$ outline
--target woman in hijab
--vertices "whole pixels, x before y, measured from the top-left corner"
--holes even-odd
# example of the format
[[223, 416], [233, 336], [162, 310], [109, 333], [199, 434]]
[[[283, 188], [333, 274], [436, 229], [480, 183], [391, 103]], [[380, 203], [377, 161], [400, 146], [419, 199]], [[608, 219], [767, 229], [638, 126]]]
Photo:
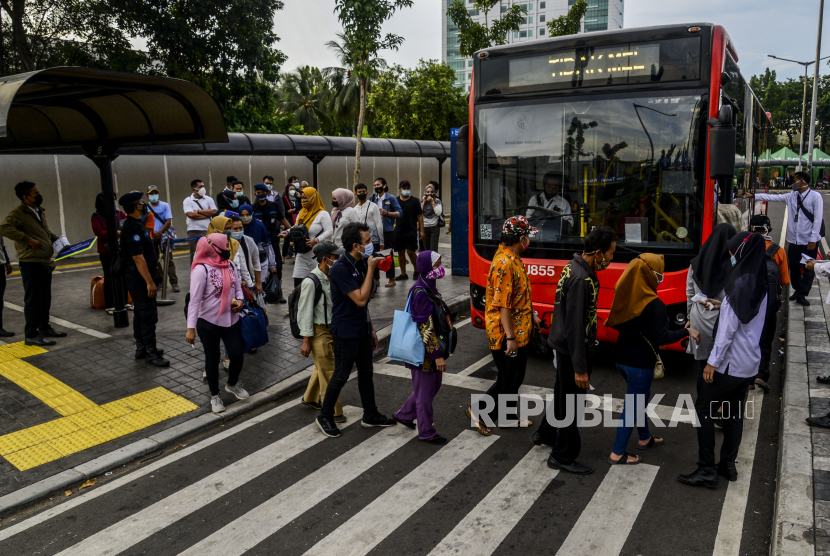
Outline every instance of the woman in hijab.
[[[764, 237], [757, 233], [741, 232], [727, 242], [731, 270], [724, 283], [725, 295], [715, 329], [714, 345], [705, 367], [699, 374], [695, 407], [700, 424], [697, 430], [699, 453], [697, 470], [691, 474], [678, 476], [678, 480], [692, 486], [717, 487], [719, 474], [731, 481], [737, 480], [735, 461], [740, 446], [743, 424], [744, 401], [748, 388], [757, 373], [761, 355], [759, 344], [765, 320], [768, 288]], [[715, 453], [714, 413], [720, 406], [724, 415], [719, 419], [723, 429], [723, 442], [720, 452], [720, 461], [716, 466]]]
[[[301, 207], [299, 182], [295, 183], [290, 183], [286, 185], [285, 192], [282, 198], [287, 218], [292, 225], [296, 222], [297, 216], [302, 207]], [[289, 255], [293, 255], [293, 251], [291, 251], [290, 243], [286, 237], [283, 245], [282, 254], [284, 259], [288, 259]]]
[[723, 288], [727, 277], [732, 268], [726, 243], [737, 234], [732, 224], [722, 223], [717, 226], [702, 247], [698, 256], [692, 259], [688, 273], [686, 285], [688, 325], [699, 332], [701, 337], [698, 343], [690, 342], [686, 352], [693, 354], [701, 369], [705, 366], [714, 343], [713, 329], [718, 319], [720, 306], [725, 294]]
[[244, 204], [239, 207], [240, 213], [240, 218], [243, 224], [244, 235], [252, 239], [256, 245], [260, 261], [261, 285], [266, 281], [268, 273], [272, 271], [276, 272], [277, 265], [273, 248], [270, 237], [266, 228], [259, 220], [253, 217], [253, 207], [248, 204]]
[[333, 236], [332, 218], [326, 211], [319, 192], [311, 186], [302, 190], [300, 197], [302, 208], [297, 218], [296, 225], [305, 225], [308, 231], [308, 239], [306, 243], [309, 249], [306, 253], [296, 253], [293, 275], [295, 288], [302, 282], [317, 265], [311, 249], [322, 240], [331, 240]]
[[228, 246], [231, 256], [230, 260], [234, 263], [240, 278], [243, 283], [248, 284], [253, 284], [244, 252], [240, 247], [240, 242], [232, 236], [231, 228], [233, 223], [232, 218], [224, 216], [215, 216], [210, 222], [206, 235], [217, 233], [226, 235], [228, 238]]
[[220, 357], [220, 341], [224, 343], [230, 359], [228, 381], [224, 389], [239, 399], [247, 398], [248, 394], [238, 381], [244, 359], [243, 342], [238, 313], [243, 307], [243, 295], [235, 266], [231, 262], [227, 235], [214, 233], [199, 239], [191, 269], [191, 280], [190, 301], [188, 306], [186, 342], [194, 344], [198, 332], [205, 354], [205, 366], [211, 397], [211, 409], [215, 414], [224, 411], [224, 404], [219, 395], [218, 368]]
[[[114, 310], [113, 283], [114, 278], [111, 272], [112, 261], [109, 252], [108, 235], [105, 211], [106, 209], [105, 193], [99, 193], [96, 197], [95, 206], [96, 210], [91, 217], [91, 224], [93, 232], [97, 239], [97, 249], [102, 266], [104, 278], [104, 288], [105, 306], [108, 313], [112, 314]], [[122, 211], [118, 210], [116, 205], [116, 223], [120, 229], [120, 225], [126, 218], [126, 214]], [[113, 197], [113, 205], [116, 201]]]
[[[695, 330], [686, 328], [670, 331], [666, 307], [657, 294], [657, 288], [663, 280], [664, 266], [664, 256], [644, 253], [630, 263], [617, 283], [612, 307], [605, 325], [616, 329], [619, 333], [616, 345], [616, 367], [627, 383], [627, 389], [622, 421], [617, 430], [615, 443], [608, 460], [611, 465], [640, 463], [640, 457], [630, 455], [626, 451], [637, 414], [642, 415], [645, 408], [641, 403], [648, 404], [659, 346], [672, 344], [690, 336], [699, 341], [700, 334]], [[647, 422], [637, 427], [639, 436], [638, 449], [643, 450], [662, 446], [665, 440], [651, 436]], [[633, 396], [634, 404], [629, 403], [629, 394]]]
[[347, 189], [339, 188], [334, 190], [332, 197], [332, 202], [333, 210], [331, 214], [332, 224], [334, 231], [333, 241], [337, 246], [341, 246], [341, 238], [344, 227], [351, 222], [356, 221], [355, 200], [354, 193]]
[[416, 266], [420, 276], [409, 292], [409, 306], [413, 321], [417, 324], [423, 340], [425, 352], [424, 363], [420, 366], [405, 364], [411, 372], [414, 390], [404, 405], [394, 414], [394, 418], [404, 426], [414, 429], [416, 417], [420, 440], [437, 445], [445, 444], [447, 439], [437, 434], [433, 422], [433, 401], [441, 386], [443, 373], [446, 369], [446, 363], [439, 345], [435, 330], [437, 315], [434, 309], [433, 298], [441, 299], [435, 282], [446, 274], [441, 264], [441, 255], [433, 251], [423, 251], [417, 257]]

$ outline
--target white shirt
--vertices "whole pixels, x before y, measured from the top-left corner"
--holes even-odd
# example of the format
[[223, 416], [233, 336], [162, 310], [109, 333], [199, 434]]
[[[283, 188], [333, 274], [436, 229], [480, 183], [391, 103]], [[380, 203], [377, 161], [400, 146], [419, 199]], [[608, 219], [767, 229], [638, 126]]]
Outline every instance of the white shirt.
[[341, 246], [341, 240], [344, 227], [350, 223], [357, 221], [355, 208], [351, 207], [348, 207], [340, 211], [340, 217], [334, 230], [333, 241], [336, 245]]
[[[201, 199], [197, 199], [192, 195], [184, 199], [183, 206], [185, 214], [201, 210], [217, 209], [215, 202], [211, 197], [205, 196]], [[199, 219], [192, 219], [187, 216], [187, 231], [201, 231], [206, 232], [210, 223], [211, 218]]]
[[[556, 214], [571, 215], [571, 210], [569, 202], [565, 198], [560, 195], [549, 197], [546, 192], [532, 196], [528, 204], [530, 206], [540, 206], [549, 210]], [[533, 209], [528, 209], [525, 217], [550, 218], [550, 213], [543, 211], [537, 211]], [[567, 222], [572, 226], [573, 224], [573, 218], [570, 216], [563, 216], [561, 220]], [[539, 200], [543, 201], [540, 204]]]
[[728, 375], [746, 378], [755, 376], [758, 372], [761, 355], [759, 344], [765, 321], [767, 300], [765, 296], [761, 304], [757, 315], [747, 324], [742, 323], [731, 307], [728, 295], [721, 304], [717, 334], [714, 345], [708, 359], [707, 363], [715, 368], [717, 373], [725, 373], [728, 366]]
[[[315, 218], [314, 222], [308, 227], [310, 239], [317, 238], [321, 240], [330, 240], [333, 236], [334, 232], [330, 214], [323, 209]], [[305, 278], [318, 264], [314, 258], [312, 251], [304, 253], [297, 253], [295, 259], [294, 265], [293, 278]]]
[[[816, 275], [821, 277], [830, 278], [830, 261], [821, 261], [814, 266], [813, 270]], [[830, 304], [830, 294], [829, 292], [825, 303]]]
[[377, 204], [367, 200], [363, 205], [356, 204], [354, 208], [356, 214], [353, 221], [361, 222], [369, 227], [372, 235], [372, 242], [385, 247], [383, 236], [383, 222], [379, 210], [380, 210]]
[[813, 213], [814, 217], [812, 224], [803, 211], [799, 209], [798, 202], [799, 193], [795, 191], [783, 194], [771, 194], [755, 193], [755, 201], [782, 202], [787, 203], [788, 214], [787, 243], [795, 245], [806, 245], [811, 242], [817, 242], [821, 241], [820, 229], [823, 216], [823, 199], [821, 194], [809, 188], [801, 197], [803, 206]]
[[35, 207], [34, 208], [28, 205], [26, 205], [35, 215], [38, 220], [40, 221], [42, 220], [40, 214], [39, 208]]

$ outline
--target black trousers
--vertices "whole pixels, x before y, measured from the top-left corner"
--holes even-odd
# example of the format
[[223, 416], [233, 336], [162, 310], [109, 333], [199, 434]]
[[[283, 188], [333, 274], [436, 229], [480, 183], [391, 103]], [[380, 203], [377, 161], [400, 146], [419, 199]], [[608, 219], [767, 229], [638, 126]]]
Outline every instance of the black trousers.
[[343, 338], [333, 335], [333, 345], [335, 361], [334, 372], [326, 390], [320, 414], [323, 418], [333, 419], [335, 406], [342, 389], [348, 381], [352, 368], [356, 366], [358, 374], [358, 387], [362, 405], [364, 419], [371, 419], [379, 415], [375, 400], [373, 381], [373, 365], [372, 361], [373, 349], [373, 338], [370, 334], [362, 338]]
[[[574, 462], [577, 458], [581, 450], [581, 439], [576, 420], [576, 412], [574, 412], [574, 418], [573, 422], [561, 428], [556, 428], [549, 424], [546, 418], [543, 418], [538, 431], [545, 443], [553, 445], [551, 456], [560, 463], [567, 465]], [[566, 416], [568, 397], [587, 393], [584, 389], [576, 387], [573, 363], [569, 355], [556, 350], [557, 376], [553, 395], [554, 415], [557, 420], [564, 420]], [[589, 362], [589, 377], [591, 372], [591, 367]]]
[[[394, 257], [394, 231], [384, 231], [384, 247], [391, 250]], [[388, 280], [394, 279], [396, 274], [396, 265], [393, 264], [391, 268], [386, 272], [386, 276]]]
[[52, 272], [47, 265], [37, 262], [28, 262], [20, 261], [19, 265], [24, 289], [25, 338], [36, 338], [40, 332], [50, 328], [49, 319], [51, 304], [51, 292]]
[[[503, 394], [518, 394], [519, 389], [525, 377], [528, 355], [531, 348], [530, 344], [519, 348], [515, 357], [509, 357], [505, 352], [506, 340], [498, 349], [490, 351], [496, 365], [498, 373], [496, 380], [486, 393], [496, 401], [496, 409], [498, 409], [499, 396]], [[505, 405], [509, 408], [515, 408], [519, 405], [517, 401], [508, 401]], [[512, 421], [519, 417], [512, 417], [506, 421]], [[498, 424], [501, 420], [493, 419]]]
[[817, 248], [808, 250], [806, 245], [797, 245], [789, 244], [787, 248], [787, 255], [791, 286], [793, 292], [805, 296], [809, 294], [815, 275], [815, 273], [806, 269], [801, 263], [801, 255], [805, 253], [814, 259], [817, 255]]
[[207, 375], [208, 385], [212, 396], [219, 395], [219, 372], [218, 368], [221, 356], [220, 341], [223, 342], [229, 358], [229, 373], [228, 384], [232, 386], [237, 384], [244, 360], [243, 340], [240, 321], [229, 327], [220, 327], [201, 318], [197, 320], [196, 331], [203, 346], [205, 357], [205, 370]]
[[0, 265], [0, 330], [4, 329], [3, 328], [3, 319], [4, 299], [4, 295], [7, 281], [5, 269], [4, 265]]
[[758, 378], [766, 382], [770, 379], [770, 371], [769, 366], [771, 357], [772, 347], [777, 327], [777, 311], [775, 312], [767, 312], [759, 344], [761, 352], [761, 357], [758, 370]]
[[134, 307], [133, 316], [133, 330], [137, 348], [143, 347], [153, 351], [156, 347], [156, 325], [158, 321], [156, 298], [150, 298], [147, 292], [147, 284], [136, 270], [135, 275], [128, 273], [125, 279], [128, 292], [132, 298]]
[[720, 407], [722, 408], [723, 442], [720, 453], [720, 463], [734, 463], [739, 449], [742, 437], [744, 406], [748, 386], [754, 381], [754, 377], [745, 378], [732, 376], [715, 371], [712, 384], [704, 382], [702, 370], [698, 378], [695, 408], [700, 424], [697, 430], [699, 453], [698, 467], [715, 467], [715, 428], [713, 418]]

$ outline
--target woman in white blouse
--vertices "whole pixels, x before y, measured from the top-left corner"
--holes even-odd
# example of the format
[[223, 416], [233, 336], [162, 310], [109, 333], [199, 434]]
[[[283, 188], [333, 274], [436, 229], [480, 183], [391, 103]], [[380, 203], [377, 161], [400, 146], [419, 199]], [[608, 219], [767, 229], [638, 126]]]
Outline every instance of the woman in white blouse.
[[436, 186], [431, 183], [426, 187], [422, 201], [423, 221], [425, 234], [424, 245], [424, 249], [438, 252], [439, 239], [440, 235], [440, 226], [439, 222], [442, 215], [443, 209], [442, 203], [436, 194]]
[[357, 215], [355, 208], [355, 199], [354, 195], [349, 189], [339, 188], [332, 193], [332, 202], [333, 210], [331, 215], [332, 223], [334, 230], [334, 242], [337, 246], [341, 246], [341, 240], [344, 227], [350, 223], [356, 221]]
[[295, 225], [305, 225], [308, 230], [308, 239], [306, 243], [309, 249], [306, 253], [297, 253], [293, 271], [294, 285], [295, 289], [317, 264], [310, 249], [322, 240], [330, 240], [333, 236], [333, 229], [331, 216], [325, 209], [318, 191], [312, 187], [307, 187], [301, 191], [300, 199], [302, 204], [302, 209], [299, 214]]

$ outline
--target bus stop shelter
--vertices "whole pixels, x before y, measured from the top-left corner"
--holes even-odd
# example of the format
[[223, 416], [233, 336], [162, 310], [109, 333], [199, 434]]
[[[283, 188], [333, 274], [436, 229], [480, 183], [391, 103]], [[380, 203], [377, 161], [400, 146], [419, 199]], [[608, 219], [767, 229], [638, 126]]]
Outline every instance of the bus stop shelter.
[[[24, 152], [45, 154], [79, 148], [96, 164], [100, 171], [101, 189], [107, 199], [113, 196], [112, 162], [118, 155], [119, 149], [140, 146], [191, 143], [227, 143], [228, 137], [221, 113], [212, 98], [198, 86], [183, 80], [73, 67], [59, 67], [0, 78], [0, 153]], [[115, 300], [114, 324], [117, 328], [129, 325], [125, 302], [125, 294], [121, 282], [116, 279], [113, 289]], [[111, 254], [118, 251], [116, 216], [114, 204], [107, 204], [108, 247]]]

